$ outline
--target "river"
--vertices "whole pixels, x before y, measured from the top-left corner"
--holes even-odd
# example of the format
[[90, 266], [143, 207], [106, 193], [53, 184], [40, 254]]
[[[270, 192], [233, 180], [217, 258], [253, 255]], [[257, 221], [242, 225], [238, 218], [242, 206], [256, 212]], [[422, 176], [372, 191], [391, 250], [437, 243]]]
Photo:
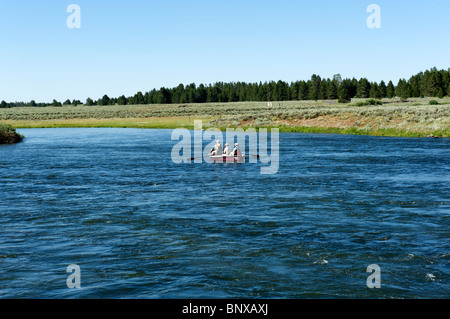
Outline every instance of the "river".
[[[176, 142], [171, 140], [171, 130], [70, 128], [66, 129], [20, 129], [26, 138], [21, 144], [0, 146], [0, 298], [380, 298], [450, 298], [450, 139], [399, 138], [320, 134], [280, 133], [279, 168], [275, 175], [260, 174], [261, 163], [227, 164], [174, 164], [170, 154]], [[369, 287], [368, 265], [378, 265], [379, 287]], [[81, 288], [68, 288], [68, 279], [78, 282]], [[68, 265], [78, 265], [78, 272], [68, 272]]]

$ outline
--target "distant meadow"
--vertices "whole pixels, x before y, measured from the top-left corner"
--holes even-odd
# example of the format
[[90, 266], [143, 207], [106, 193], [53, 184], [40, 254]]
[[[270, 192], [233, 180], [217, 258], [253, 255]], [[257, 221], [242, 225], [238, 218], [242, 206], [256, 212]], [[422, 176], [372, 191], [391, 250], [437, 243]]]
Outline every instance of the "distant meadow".
[[18, 128], [51, 127], [123, 127], [146, 128], [173, 128], [180, 127], [193, 128], [193, 119], [203, 119], [204, 128], [249, 127], [279, 127], [281, 131], [323, 132], [399, 136], [426, 136], [430, 134], [443, 137], [450, 137], [450, 98], [411, 98], [406, 101], [397, 98], [376, 100], [364, 99], [354, 99], [349, 103], [341, 104], [334, 100], [312, 101], [246, 102], [139, 105], [96, 105], [92, 106], [80, 105], [66, 105], [58, 107], [17, 107], [0, 109], [0, 122], [6, 123]]

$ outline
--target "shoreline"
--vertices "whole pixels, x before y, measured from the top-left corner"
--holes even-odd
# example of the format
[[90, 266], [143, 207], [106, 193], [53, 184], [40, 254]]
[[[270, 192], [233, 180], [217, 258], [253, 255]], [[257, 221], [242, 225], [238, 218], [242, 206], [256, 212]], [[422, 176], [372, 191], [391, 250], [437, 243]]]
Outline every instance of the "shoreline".
[[213, 128], [224, 130], [228, 128], [278, 128], [280, 132], [322, 133], [401, 137], [450, 137], [450, 102], [448, 98], [438, 99], [438, 105], [430, 105], [431, 98], [417, 98], [402, 102], [397, 99], [382, 99], [382, 105], [368, 105], [358, 106], [364, 99], [354, 99], [349, 104], [340, 104], [335, 101], [296, 101], [274, 102], [270, 105], [263, 102], [237, 102], [221, 103], [144, 105], [74, 106], [70, 105], [59, 107], [16, 107], [8, 109], [0, 109], [0, 123], [8, 124], [16, 128], [99, 128], [104, 127], [119, 128], [168, 129], [184, 128], [194, 129], [194, 120], [202, 120], [204, 129]]
[[[2, 122], [10, 125], [17, 129], [50, 128], [126, 128], [149, 129], [170, 129], [185, 128], [190, 130], [194, 129], [193, 119], [187, 120], [184, 118], [163, 118], [132, 118], [124, 119], [120, 118], [114, 119], [76, 119], [33, 121], [29, 120], [21, 121], [17, 121], [7, 120]], [[213, 127], [225, 132], [227, 128], [241, 128], [245, 130], [249, 128], [253, 128], [258, 129], [266, 127], [269, 131], [274, 128], [278, 128], [280, 133], [312, 133], [358, 135], [389, 137], [407, 137], [426, 138], [432, 135], [441, 138], [446, 138], [450, 137], [448, 130], [422, 131], [415, 131], [410, 129], [388, 128], [377, 128], [357, 127], [353, 126], [347, 127], [328, 126], [330, 127], [320, 126], [288, 125], [284, 124], [278, 125], [264, 125], [256, 126], [252, 125], [226, 126], [221, 125], [217, 126], [212, 125], [210, 119], [198, 118], [204, 121], [204, 130]]]

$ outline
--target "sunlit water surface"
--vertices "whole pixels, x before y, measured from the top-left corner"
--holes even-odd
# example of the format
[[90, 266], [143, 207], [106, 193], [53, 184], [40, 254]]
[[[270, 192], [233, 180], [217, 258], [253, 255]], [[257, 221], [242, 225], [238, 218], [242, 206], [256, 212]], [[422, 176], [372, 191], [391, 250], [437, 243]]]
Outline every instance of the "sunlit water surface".
[[[395, 138], [320, 134], [280, 134], [280, 168], [276, 175], [261, 175], [261, 164], [174, 164], [170, 155], [175, 142], [171, 140], [171, 130], [107, 129], [19, 129], [26, 137], [23, 143], [0, 147], [0, 298], [449, 298], [450, 234], [449, 230], [450, 202], [450, 141], [446, 139]], [[67, 266], [73, 264], [80, 266], [81, 289], [69, 289]], [[367, 266], [377, 264], [381, 271], [381, 288], [369, 289]]]

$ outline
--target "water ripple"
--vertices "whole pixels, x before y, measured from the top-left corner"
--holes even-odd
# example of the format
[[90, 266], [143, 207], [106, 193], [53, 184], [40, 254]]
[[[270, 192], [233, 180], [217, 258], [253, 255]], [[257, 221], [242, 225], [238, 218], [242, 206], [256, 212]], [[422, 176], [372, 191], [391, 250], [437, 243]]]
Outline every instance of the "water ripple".
[[[309, 134], [281, 134], [280, 171], [272, 177], [259, 174], [260, 164], [230, 165], [195, 164], [177, 165], [170, 161], [171, 142], [169, 130], [101, 129], [37, 129], [20, 131], [27, 137], [23, 143], [0, 148], [0, 232], [0, 298], [298, 298], [446, 298], [450, 289], [449, 177], [450, 159], [448, 140], [411, 139]], [[81, 269], [82, 290], [73, 290], [66, 287], [68, 264], [78, 264]], [[382, 289], [368, 289], [366, 267], [375, 263], [382, 268]]]

